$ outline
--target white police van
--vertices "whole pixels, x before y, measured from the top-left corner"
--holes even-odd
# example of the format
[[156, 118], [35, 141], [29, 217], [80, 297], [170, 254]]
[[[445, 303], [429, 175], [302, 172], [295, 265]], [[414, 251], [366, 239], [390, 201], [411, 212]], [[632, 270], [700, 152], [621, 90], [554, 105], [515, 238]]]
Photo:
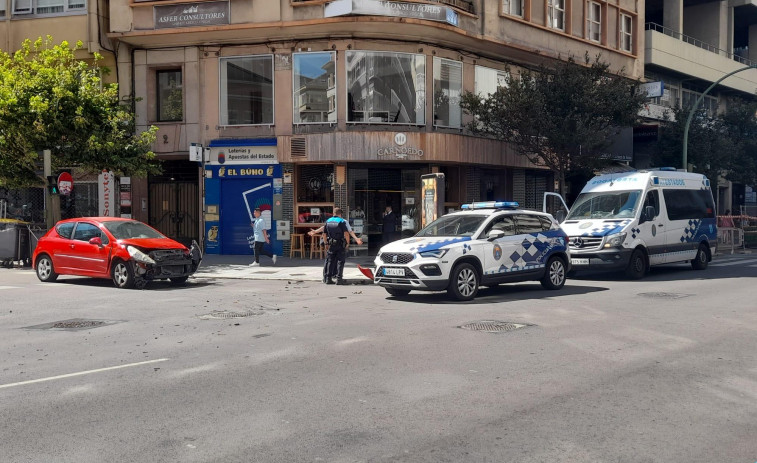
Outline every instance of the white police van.
[[531, 280], [539, 280], [546, 289], [559, 289], [563, 287], [570, 264], [566, 235], [550, 214], [519, 209], [516, 202], [483, 202], [464, 205], [463, 210], [445, 215], [429, 224], [413, 237], [392, 242], [381, 248], [375, 260], [374, 281], [395, 296], [406, 296], [411, 290], [432, 291], [446, 290], [453, 297], [459, 300], [470, 300], [475, 297], [480, 286], [493, 286], [500, 283]]
[[578, 196], [561, 226], [569, 236], [572, 270], [624, 270], [628, 278], [641, 279], [652, 265], [689, 261], [694, 269], [701, 270], [705, 269], [716, 250], [717, 234], [715, 208], [709, 179], [700, 174], [676, 171], [672, 168], [600, 175], [590, 180]]

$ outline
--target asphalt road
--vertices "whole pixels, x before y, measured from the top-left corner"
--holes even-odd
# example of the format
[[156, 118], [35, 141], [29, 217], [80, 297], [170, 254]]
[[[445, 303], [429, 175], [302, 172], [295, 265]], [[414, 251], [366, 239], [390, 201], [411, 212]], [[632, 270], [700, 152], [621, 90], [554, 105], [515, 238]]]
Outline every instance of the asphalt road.
[[[696, 272], [684, 264], [658, 269], [642, 281], [627, 281], [616, 275], [589, 275], [570, 280], [564, 289], [553, 293], [531, 283], [482, 290], [474, 303], [454, 304], [441, 294], [412, 293], [405, 301], [389, 297], [381, 288], [370, 286], [327, 286], [314, 282], [194, 278], [185, 289], [157, 283], [144, 290], [117, 290], [107, 281], [65, 277], [52, 284], [40, 284], [32, 271], [0, 269], [0, 462], [472, 462], [757, 462], [757, 303], [754, 295], [757, 255], [722, 256], [708, 270]], [[459, 326], [476, 321], [500, 321], [528, 325], [512, 331], [496, 333], [467, 330]], [[102, 326], [71, 330], [87, 323], [69, 322], [52, 329], [36, 326], [73, 319], [105, 322]]]

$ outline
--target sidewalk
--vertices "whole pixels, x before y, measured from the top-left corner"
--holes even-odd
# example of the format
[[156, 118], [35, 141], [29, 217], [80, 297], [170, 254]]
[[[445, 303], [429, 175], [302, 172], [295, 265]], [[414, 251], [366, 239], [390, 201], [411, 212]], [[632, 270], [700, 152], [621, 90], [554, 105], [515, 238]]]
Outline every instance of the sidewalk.
[[[324, 259], [313, 259], [293, 258], [278, 256], [276, 266], [269, 257], [261, 257], [260, 266], [252, 267], [248, 265], [254, 261], [254, 255], [225, 255], [205, 254], [199, 269], [194, 273], [194, 278], [217, 278], [267, 280], [285, 280], [322, 281]], [[355, 257], [349, 256], [346, 261], [343, 276], [348, 284], [372, 284], [372, 280], [368, 279], [357, 269], [357, 265], [373, 268], [373, 256], [363, 256]]]

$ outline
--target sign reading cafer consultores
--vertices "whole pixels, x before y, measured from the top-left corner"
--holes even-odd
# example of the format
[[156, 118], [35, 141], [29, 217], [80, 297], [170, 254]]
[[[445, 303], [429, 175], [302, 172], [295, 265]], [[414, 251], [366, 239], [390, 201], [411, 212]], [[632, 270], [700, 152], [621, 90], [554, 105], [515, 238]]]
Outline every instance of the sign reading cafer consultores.
[[208, 2], [159, 6], [154, 6], [154, 19], [155, 29], [167, 28], [188, 27], [229, 24], [229, 2]]

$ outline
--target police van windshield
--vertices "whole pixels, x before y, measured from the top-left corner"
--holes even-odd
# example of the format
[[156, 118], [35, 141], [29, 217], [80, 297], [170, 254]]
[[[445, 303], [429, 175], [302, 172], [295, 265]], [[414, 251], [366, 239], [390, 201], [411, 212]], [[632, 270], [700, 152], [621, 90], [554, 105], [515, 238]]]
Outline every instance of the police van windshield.
[[632, 218], [635, 216], [642, 192], [638, 190], [631, 191], [611, 192], [583, 193], [578, 196], [566, 220], [578, 220], [591, 218], [612, 219]]
[[447, 215], [436, 220], [421, 230], [416, 236], [423, 237], [448, 236], [472, 236], [480, 227], [483, 222], [488, 216], [482, 215]]

